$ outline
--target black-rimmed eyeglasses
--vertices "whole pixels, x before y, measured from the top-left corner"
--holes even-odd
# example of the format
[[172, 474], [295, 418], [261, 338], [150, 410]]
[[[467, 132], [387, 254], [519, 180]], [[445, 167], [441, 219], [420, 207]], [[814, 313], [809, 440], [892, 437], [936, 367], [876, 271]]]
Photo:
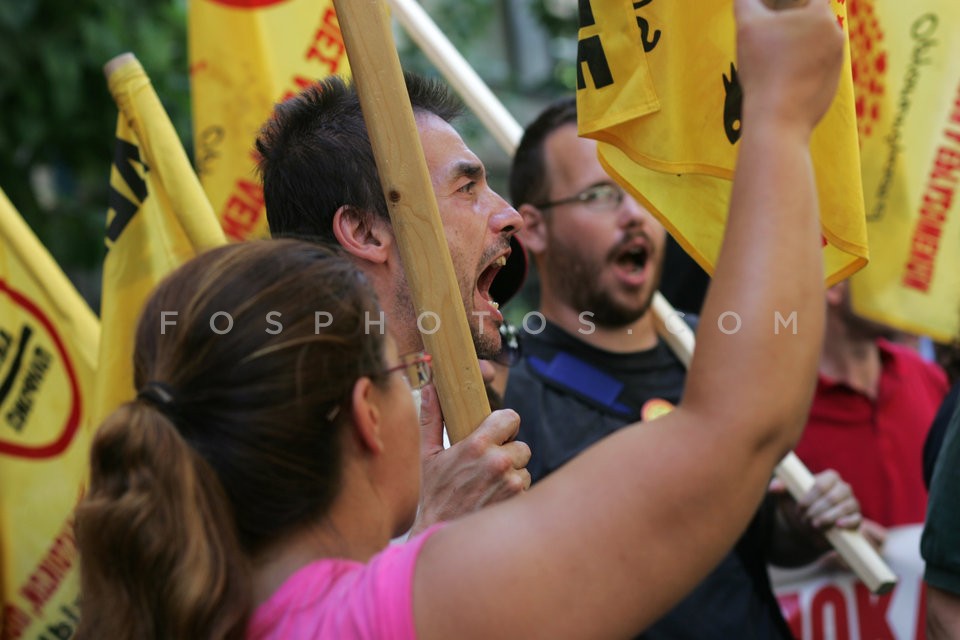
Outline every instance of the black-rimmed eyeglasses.
[[620, 187], [614, 184], [605, 182], [593, 185], [570, 197], [535, 205], [538, 209], [545, 209], [567, 204], [582, 204], [596, 211], [612, 211], [618, 209], [624, 201], [625, 193]]

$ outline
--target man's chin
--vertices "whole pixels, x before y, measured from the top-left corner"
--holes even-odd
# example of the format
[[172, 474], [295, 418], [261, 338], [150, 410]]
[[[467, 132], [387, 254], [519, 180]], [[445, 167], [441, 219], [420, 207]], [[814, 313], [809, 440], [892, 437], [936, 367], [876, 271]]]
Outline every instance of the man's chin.
[[471, 333], [478, 358], [489, 360], [494, 360], [499, 354], [501, 350], [501, 337], [498, 330], [492, 335], [488, 332], [481, 334], [475, 331]]
[[591, 321], [597, 325], [609, 329], [618, 329], [628, 327], [645, 315], [650, 310], [650, 299], [644, 305], [632, 304], [617, 304], [611, 303], [594, 305], [594, 314]]

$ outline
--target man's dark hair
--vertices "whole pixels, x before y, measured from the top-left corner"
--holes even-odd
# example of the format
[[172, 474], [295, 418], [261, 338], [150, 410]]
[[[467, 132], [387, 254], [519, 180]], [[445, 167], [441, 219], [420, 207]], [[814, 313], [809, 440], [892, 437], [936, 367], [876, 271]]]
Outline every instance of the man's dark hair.
[[[355, 88], [338, 77], [331, 76], [314, 84], [293, 98], [277, 105], [272, 116], [263, 126], [256, 141], [268, 220], [272, 237], [291, 236], [336, 243], [332, 228], [333, 216], [340, 207], [348, 205], [389, 218], [372, 149]], [[462, 105], [441, 82], [405, 72], [405, 80], [414, 114], [430, 113], [450, 123], [462, 112]]]
[[550, 105], [528, 126], [523, 135], [513, 159], [510, 175], [509, 187], [512, 204], [517, 207], [523, 204], [537, 204], [548, 199], [550, 185], [546, 176], [547, 171], [545, 157], [545, 140], [553, 132], [566, 124], [576, 124], [577, 120], [576, 99], [572, 97], [560, 100]]

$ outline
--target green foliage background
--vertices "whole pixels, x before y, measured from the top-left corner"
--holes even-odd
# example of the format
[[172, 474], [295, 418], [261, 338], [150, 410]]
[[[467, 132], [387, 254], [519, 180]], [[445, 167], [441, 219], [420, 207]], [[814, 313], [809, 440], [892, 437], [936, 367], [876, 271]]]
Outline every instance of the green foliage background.
[[[96, 269], [103, 257], [103, 231], [108, 180], [117, 110], [108, 92], [101, 66], [109, 59], [125, 51], [134, 51], [151, 75], [158, 92], [181, 134], [190, 130], [186, 43], [186, 0], [110, 0], [17, 0], [0, 2], [0, 186], [64, 268], [73, 275]], [[35, 182], [39, 175], [49, 178], [43, 185]]]

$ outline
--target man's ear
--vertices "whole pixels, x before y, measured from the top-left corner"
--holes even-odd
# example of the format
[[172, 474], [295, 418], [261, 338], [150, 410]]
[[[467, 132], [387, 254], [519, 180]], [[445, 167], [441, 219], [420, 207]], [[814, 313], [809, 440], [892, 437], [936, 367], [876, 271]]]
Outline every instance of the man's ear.
[[361, 449], [377, 455], [383, 452], [384, 446], [382, 434], [383, 422], [383, 415], [379, 402], [379, 395], [371, 379], [366, 377], [362, 377], [355, 382], [351, 396], [351, 414], [354, 433]]
[[518, 208], [518, 212], [524, 220], [524, 227], [516, 234], [525, 247], [533, 254], [541, 254], [547, 247], [547, 234], [546, 223], [543, 212], [538, 208], [530, 204], [523, 204]]
[[393, 241], [393, 235], [389, 223], [373, 212], [348, 205], [344, 205], [337, 210], [333, 219], [333, 231], [338, 242], [347, 253], [368, 262], [379, 264], [387, 261]]

